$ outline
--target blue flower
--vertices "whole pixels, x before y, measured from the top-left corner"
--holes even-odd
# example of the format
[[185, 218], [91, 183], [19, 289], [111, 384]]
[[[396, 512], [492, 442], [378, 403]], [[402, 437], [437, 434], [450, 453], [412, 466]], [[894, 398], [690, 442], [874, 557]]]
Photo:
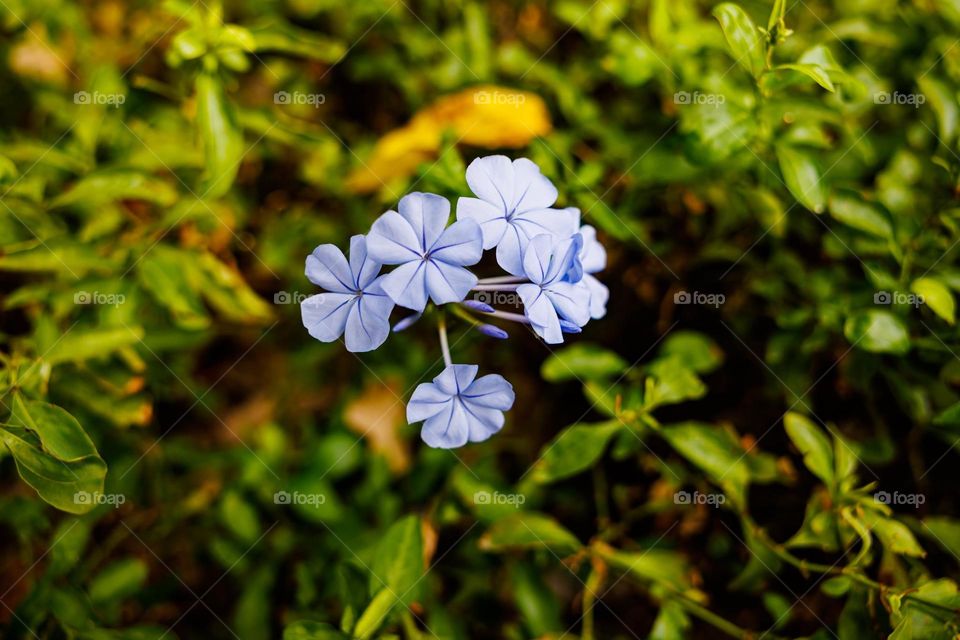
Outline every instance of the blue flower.
[[459, 221], [446, 228], [450, 210], [449, 202], [440, 196], [424, 193], [410, 193], [399, 201], [399, 212], [388, 211], [375, 221], [367, 238], [368, 250], [372, 258], [382, 263], [400, 266], [383, 277], [382, 288], [395, 303], [416, 311], [425, 309], [428, 297], [437, 305], [462, 301], [477, 282], [477, 277], [464, 267], [478, 263], [482, 255], [482, 235], [477, 223], [470, 220]]
[[430, 383], [420, 384], [414, 392], [407, 407], [407, 420], [411, 424], [425, 420], [420, 436], [427, 445], [437, 448], [454, 448], [462, 446], [468, 442], [482, 442], [500, 430], [505, 422], [503, 413], [512, 407], [515, 397], [512, 385], [500, 375], [490, 374], [475, 380], [479, 367], [475, 365], [451, 364]]
[[389, 316], [395, 304], [382, 289], [383, 276], [378, 276], [381, 265], [369, 257], [366, 239], [361, 234], [351, 237], [349, 264], [340, 249], [331, 244], [320, 245], [307, 257], [305, 273], [308, 279], [328, 292], [308, 297], [301, 305], [302, 320], [310, 335], [323, 342], [332, 342], [344, 334], [347, 350], [354, 352], [363, 352], [375, 349], [385, 341], [390, 331]]
[[561, 319], [581, 327], [590, 320], [590, 293], [586, 285], [581, 281], [583, 270], [579, 257], [583, 242], [582, 236], [578, 233], [567, 239], [558, 242], [554, 237], [548, 234], [541, 234], [530, 240], [523, 258], [524, 274], [531, 282], [517, 286], [517, 293], [524, 305], [524, 312], [534, 331], [549, 344], [563, 343]]
[[536, 164], [525, 158], [510, 161], [506, 156], [496, 155], [476, 159], [467, 167], [466, 178], [469, 186], [477, 198], [460, 197], [457, 204], [457, 220], [475, 220], [483, 231], [483, 249], [497, 248], [497, 261], [501, 267], [514, 276], [523, 276], [523, 255], [530, 238], [546, 233], [565, 239], [576, 233], [579, 222], [579, 212], [574, 209], [561, 210], [550, 208], [557, 200], [557, 189], [540, 171]]
[[597, 240], [595, 228], [589, 225], [585, 225], [580, 228], [579, 234], [583, 237], [583, 245], [579, 255], [579, 259], [582, 265], [583, 274], [582, 281], [590, 293], [589, 309], [591, 319], [601, 319], [606, 314], [606, 304], [609, 298], [609, 289], [591, 274], [601, 272], [606, 266], [606, 252], [601, 243]]

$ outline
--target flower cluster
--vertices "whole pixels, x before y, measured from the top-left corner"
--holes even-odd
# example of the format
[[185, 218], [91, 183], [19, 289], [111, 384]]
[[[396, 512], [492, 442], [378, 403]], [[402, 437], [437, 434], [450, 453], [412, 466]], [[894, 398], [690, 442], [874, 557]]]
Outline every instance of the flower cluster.
[[[413, 192], [400, 199], [398, 211], [387, 211], [374, 222], [369, 234], [351, 237], [349, 259], [333, 244], [319, 245], [306, 260], [306, 277], [326, 292], [309, 297], [301, 305], [303, 324], [314, 338], [328, 343], [343, 337], [348, 351], [365, 352], [383, 345], [391, 331], [389, 318], [396, 305], [416, 312], [398, 322], [392, 331], [401, 331], [421, 318], [431, 301], [437, 308], [450, 304], [454, 314], [488, 337], [507, 338], [507, 332], [487, 319], [526, 324], [548, 344], [562, 343], [564, 333], [579, 333], [587, 322], [604, 316], [609, 290], [593, 275], [605, 268], [606, 254], [591, 226], [581, 224], [578, 208], [553, 209], [559, 192], [533, 161], [496, 155], [475, 159], [467, 169], [466, 180], [475, 197], [458, 198], [455, 223], [449, 224], [450, 202], [439, 195]], [[421, 437], [431, 447], [452, 448], [486, 440], [503, 427], [504, 414], [514, 404], [513, 386], [498, 374], [477, 377], [478, 365], [452, 364], [443, 313], [437, 313], [445, 370], [431, 382], [418, 385], [406, 409], [409, 423], [424, 422]], [[523, 315], [500, 310], [479, 299], [466, 299], [471, 292], [515, 296], [523, 305]], [[496, 261], [507, 274], [479, 280], [468, 268], [479, 263], [485, 251], [496, 248]], [[384, 265], [396, 267], [381, 275]]]

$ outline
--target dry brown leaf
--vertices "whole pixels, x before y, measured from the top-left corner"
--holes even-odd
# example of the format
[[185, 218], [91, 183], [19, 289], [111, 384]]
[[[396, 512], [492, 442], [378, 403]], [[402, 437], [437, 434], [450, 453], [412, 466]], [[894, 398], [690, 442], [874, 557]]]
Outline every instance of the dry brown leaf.
[[374, 381], [367, 385], [361, 394], [346, 406], [344, 416], [345, 422], [350, 429], [365, 438], [372, 451], [385, 457], [391, 471], [396, 474], [404, 473], [410, 466], [410, 453], [408, 443], [399, 437], [398, 431], [406, 422], [404, 404], [399, 398], [402, 391], [394, 381], [390, 381], [385, 384], [379, 381]]
[[62, 86], [67, 83], [69, 70], [65, 61], [65, 53], [54, 49], [45, 36], [46, 30], [39, 24], [24, 33], [23, 40], [11, 48], [9, 55], [9, 65], [16, 74], [28, 78], [51, 83]]
[[348, 177], [347, 188], [356, 193], [371, 192], [392, 181], [411, 175], [419, 165], [438, 156], [444, 131], [451, 130], [459, 142], [486, 148], [519, 148], [527, 145], [535, 138], [549, 133], [552, 127], [548, 111], [542, 99], [535, 94], [492, 85], [481, 85], [442, 97], [417, 113], [407, 125], [386, 134], [378, 142], [366, 164], [355, 171]]

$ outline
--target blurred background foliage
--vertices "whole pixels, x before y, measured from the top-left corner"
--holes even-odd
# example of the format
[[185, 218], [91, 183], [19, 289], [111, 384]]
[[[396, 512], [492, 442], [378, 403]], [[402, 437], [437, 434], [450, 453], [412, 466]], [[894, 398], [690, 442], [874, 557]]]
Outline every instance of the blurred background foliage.
[[[1, 621], [3, 638], [652, 638], [954, 638], [958, 635], [960, 521], [953, 445], [960, 434], [960, 337], [957, 333], [960, 5], [956, 0], [746, 0], [738, 5], [692, 0], [441, 1], [215, 0], [2, 0], [0, 123], [0, 325]], [[434, 337], [428, 329], [412, 328], [363, 358], [309, 339], [299, 322], [304, 256], [320, 242], [343, 245], [410, 189], [462, 196], [465, 163], [492, 150], [532, 158], [560, 188], [562, 206], [579, 206], [609, 248], [610, 315], [555, 353], [528, 335], [491, 346], [478, 333], [454, 333], [455, 357], [504, 374], [519, 392], [504, 431], [487, 443], [452, 452], [427, 449], [404, 420], [403, 405], [414, 385], [442, 368]]]

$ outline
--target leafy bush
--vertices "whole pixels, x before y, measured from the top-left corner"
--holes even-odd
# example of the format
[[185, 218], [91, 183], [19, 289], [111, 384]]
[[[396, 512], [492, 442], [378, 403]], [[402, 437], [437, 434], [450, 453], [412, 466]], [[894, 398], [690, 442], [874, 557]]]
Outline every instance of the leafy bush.
[[[696, 0], [423, 1], [127, 1], [4, 0], [0, 218], [2, 301], [0, 365], [3, 570], [0, 617], [4, 638], [564, 638], [955, 638], [960, 632], [960, 518], [953, 467], [960, 430], [960, 337], [957, 333], [960, 7], [956, 2], [703, 2]], [[525, 334], [495, 345], [477, 332], [455, 331], [450, 338], [465, 359], [505, 373], [518, 391], [504, 431], [485, 443], [451, 451], [425, 447], [402, 411], [414, 386], [441, 371], [432, 330], [415, 325], [372, 353], [355, 355], [308, 337], [297, 304], [314, 291], [303, 275], [303, 258], [319, 243], [343, 243], [412, 190], [463, 196], [466, 164], [492, 152], [533, 159], [608, 246], [609, 313], [559, 349]]]

